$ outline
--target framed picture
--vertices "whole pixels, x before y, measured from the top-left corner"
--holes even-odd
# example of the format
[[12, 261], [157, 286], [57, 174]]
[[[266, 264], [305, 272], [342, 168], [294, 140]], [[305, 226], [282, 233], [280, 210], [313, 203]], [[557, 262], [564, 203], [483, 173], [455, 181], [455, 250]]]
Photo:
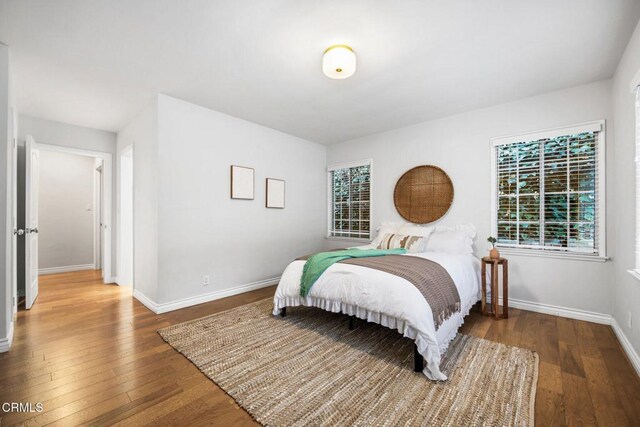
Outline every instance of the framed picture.
[[233, 165], [231, 167], [231, 198], [235, 199], [254, 200], [254, 169], [252, 168]]
[[271, 178], [266, 178], [266, 208], [276, 208], [283, 209], [285, 206], [285, 181], [283, 180]]

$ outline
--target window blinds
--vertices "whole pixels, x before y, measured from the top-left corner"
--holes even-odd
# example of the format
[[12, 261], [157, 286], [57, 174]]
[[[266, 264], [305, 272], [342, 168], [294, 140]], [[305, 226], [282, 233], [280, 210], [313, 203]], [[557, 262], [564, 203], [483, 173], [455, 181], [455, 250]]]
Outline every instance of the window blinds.
[[599, 128], [588, 128], [587, 131], [557, 136], [544, 135], [541, 139], [512, 141], [495, 145], [497, 190], [496, 225], [498, 244], [501, 246], [598, 254], [599, 248], [599, 179], [600, 175], [599, 156]]
[[333, 237], [370, 238], [370, 198], [371, 182], [370, 177], [371, 167], [371, 163], [340, 168], [329, 168], [329, 178], [331, 193], [331, 217], [329, 227], [329, 235]]

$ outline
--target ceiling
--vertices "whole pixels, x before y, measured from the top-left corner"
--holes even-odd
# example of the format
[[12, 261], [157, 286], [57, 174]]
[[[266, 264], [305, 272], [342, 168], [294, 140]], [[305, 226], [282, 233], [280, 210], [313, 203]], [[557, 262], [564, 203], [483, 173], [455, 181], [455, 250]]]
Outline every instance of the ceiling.
[[[225, 1], [198, 0], [1, 0], [0, 5], [0, 40], [10, 46], [19, 108], [21, 114], [117, 132], [159, 92], [320, 143], [329, 144], [474, 109], [611, 77], [640, 15], [640, 0], [470, 0], [448, 1], [241, 0]], [[345, 43], [354, 48], [358, 59], [356, 75], [346, 80], [330, 80], [320, 72], [323, 49], [335, 43]]]

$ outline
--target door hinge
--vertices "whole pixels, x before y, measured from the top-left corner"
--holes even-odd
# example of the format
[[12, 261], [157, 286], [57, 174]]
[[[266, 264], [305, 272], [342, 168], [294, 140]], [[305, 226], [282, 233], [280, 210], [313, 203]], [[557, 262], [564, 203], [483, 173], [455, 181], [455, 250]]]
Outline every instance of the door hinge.
[[17, 148], [17, 142], [16, 138], [13, 138], [13, 148]]

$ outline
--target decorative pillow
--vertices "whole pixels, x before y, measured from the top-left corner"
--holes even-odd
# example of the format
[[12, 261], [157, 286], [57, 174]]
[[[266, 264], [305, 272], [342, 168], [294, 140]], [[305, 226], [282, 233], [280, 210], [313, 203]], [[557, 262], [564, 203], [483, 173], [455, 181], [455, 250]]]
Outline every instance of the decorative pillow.
[[407, 252], [412, 253], [416, 253], [421, 252], [424, 245], [423, 242], [426, 238], [419, 236], [414, 236], [390, 233], [386, 233], [377, 247], [379, 249], [397, 249], [402, 248], [407, 249]]
[[383, 238], [385, 234], [390, 233], [394, 234], [398, 233], [399, 229], [407, 223], [403, 222], [392, 222], [386, 221], [381, 224], [381, 226], [377, 229], [378, 233], [375, 239], [371, 242], [371, 246], [378, 247]]
[[422, 244], [421, 248], [416, 252], [425, 252], [425, 246], [431, 233], [433, 231], [431, 227], [425, 227], [413, 224], [408, 223], [400, 227], [397, 232], [399, 234], [423, 237]]
[[425, 251], [430, 252], [441, 252], [450, 253], [469, 254], [473, 253], [473, 240], [476, 234], [474, 225], [469, 224], [468, 225], [448, 226], [442, 226], [430, 227], [433, 231], [426, 242]]

